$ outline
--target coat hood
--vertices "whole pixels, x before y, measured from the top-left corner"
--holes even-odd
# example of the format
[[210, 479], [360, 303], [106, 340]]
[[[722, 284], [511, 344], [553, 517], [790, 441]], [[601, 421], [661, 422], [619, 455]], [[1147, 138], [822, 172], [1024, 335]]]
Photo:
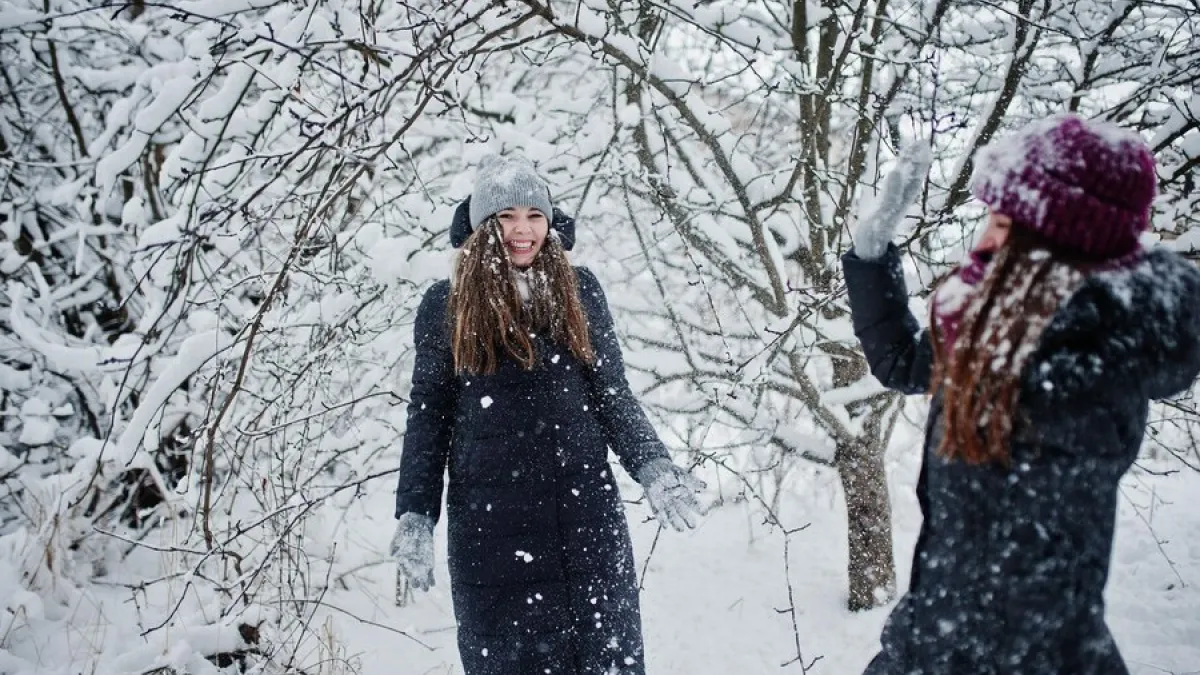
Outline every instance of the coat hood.
[[1164, 247], [1144, 251], [1128, 265], [1091, 274], [1064, 303], [1048, 327], [1028, 372], [1032, 385], [1046, 392], [1070, 395], [1097, 387], [1110, 388], [1115, 384], [1135, 390], [1146, 398], [1155, 399], [1176, 395], [1190, 386], [1200, 365], [1200, 272], [1194, 264]]

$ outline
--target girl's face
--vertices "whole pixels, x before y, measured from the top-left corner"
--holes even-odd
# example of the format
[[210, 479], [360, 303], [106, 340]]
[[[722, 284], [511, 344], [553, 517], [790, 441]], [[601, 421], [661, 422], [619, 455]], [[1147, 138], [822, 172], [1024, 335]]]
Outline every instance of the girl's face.
[[530, 266], [543, 245], [548, 232], [549, 224], [546, 215], [534, 208], [526, 207], [515, 207], [498, 212], [497, 217], [501, 225], [503, 242], [512, 263], [516, 266], [522, 268]]
[[1006, 243], [1010, 233], [1012, 222], [1009, 217], [989, 210], [987, 225], [972, 251], [976, 253], [994, 254]]

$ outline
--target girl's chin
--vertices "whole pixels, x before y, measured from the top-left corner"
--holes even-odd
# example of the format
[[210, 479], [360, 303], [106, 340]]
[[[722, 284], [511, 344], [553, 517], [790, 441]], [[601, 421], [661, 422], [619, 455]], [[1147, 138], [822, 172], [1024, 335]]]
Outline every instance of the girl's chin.
[[509, 249], [508, 254], [511, 264], [517, 267], [524, 268], [532, 265], [537, 255], [538, 251], [528, 251], [519, 253]]

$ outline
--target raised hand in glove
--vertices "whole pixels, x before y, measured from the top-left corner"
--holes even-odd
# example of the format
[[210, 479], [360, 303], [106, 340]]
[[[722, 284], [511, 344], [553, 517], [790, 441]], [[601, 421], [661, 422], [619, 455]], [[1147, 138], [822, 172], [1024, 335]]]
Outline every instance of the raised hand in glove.
[[431, 517], [418, 513], [409, 512], [400, 516], [390, 549], [391, 554], [397, 561], [399, 573], [407, 578], [412, 587], [426, 592], [434, 585], [433, 564], [433, 539], [434, 521]]
[[643, 486], [649, 506], [662, 525], [673, 527], [677, 532], [696, 527], [702, 512], [695, 494], [706, 487], [705, 483], [696, 478], [677, 466], [670, 459], [658, 458], [649, 461], [639, 470], [635, 479]]
[[879, 198], [873, 212], [860, 220], [854, 232], [854, 252], [862, 260], [872, 260], [880, 258], [886, 251], [909, 206], [915, 201], [927, 176], [932, 159], [929, 147], [923, 144], [913, 144], [902, 149], [897, 159], [897, 164], [884, 179]]

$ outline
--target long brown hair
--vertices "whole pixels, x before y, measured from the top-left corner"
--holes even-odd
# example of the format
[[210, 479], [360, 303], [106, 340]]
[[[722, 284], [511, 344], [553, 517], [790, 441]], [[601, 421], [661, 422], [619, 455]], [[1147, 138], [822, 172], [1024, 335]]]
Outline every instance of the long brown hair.
[[[1060, 304], [1077, 289], [1091, 263], [1057, 249], [1033, 233], [1014, 227], [964, 310], [954, 344], [943, 344], [937, 328], [932, 331], [935, 359], [931, 391], [943, 391], [944, 429], [938, 452], [941, 456], [976, 464], [992, 462], [1007, 464], [1010, 457], [1010, 444], [1023, 371]], [[937, 326], [937, 316], [932, 317], [931, 326]]]
[[[501, 225], [494, 215], [480, 225], [464, 244], [456, 262], [449, 305], [454, 366], [457, 373], [493, 374], [506, 354], [527, 370], [534, 369], [538, 358], [531, 335], [541, 332], [555, 342], [566, 345], [577, 359], [590, 365], [594, 359], [585, 314], [579, 296], [577, 277], [557, 236], [549, 231], [530, 268], [518, 270], [511, 262], [504, 246]], [[530, 299], [523, 302], [518, 285], [518, 274], [523, 275], [529, 286]]]

